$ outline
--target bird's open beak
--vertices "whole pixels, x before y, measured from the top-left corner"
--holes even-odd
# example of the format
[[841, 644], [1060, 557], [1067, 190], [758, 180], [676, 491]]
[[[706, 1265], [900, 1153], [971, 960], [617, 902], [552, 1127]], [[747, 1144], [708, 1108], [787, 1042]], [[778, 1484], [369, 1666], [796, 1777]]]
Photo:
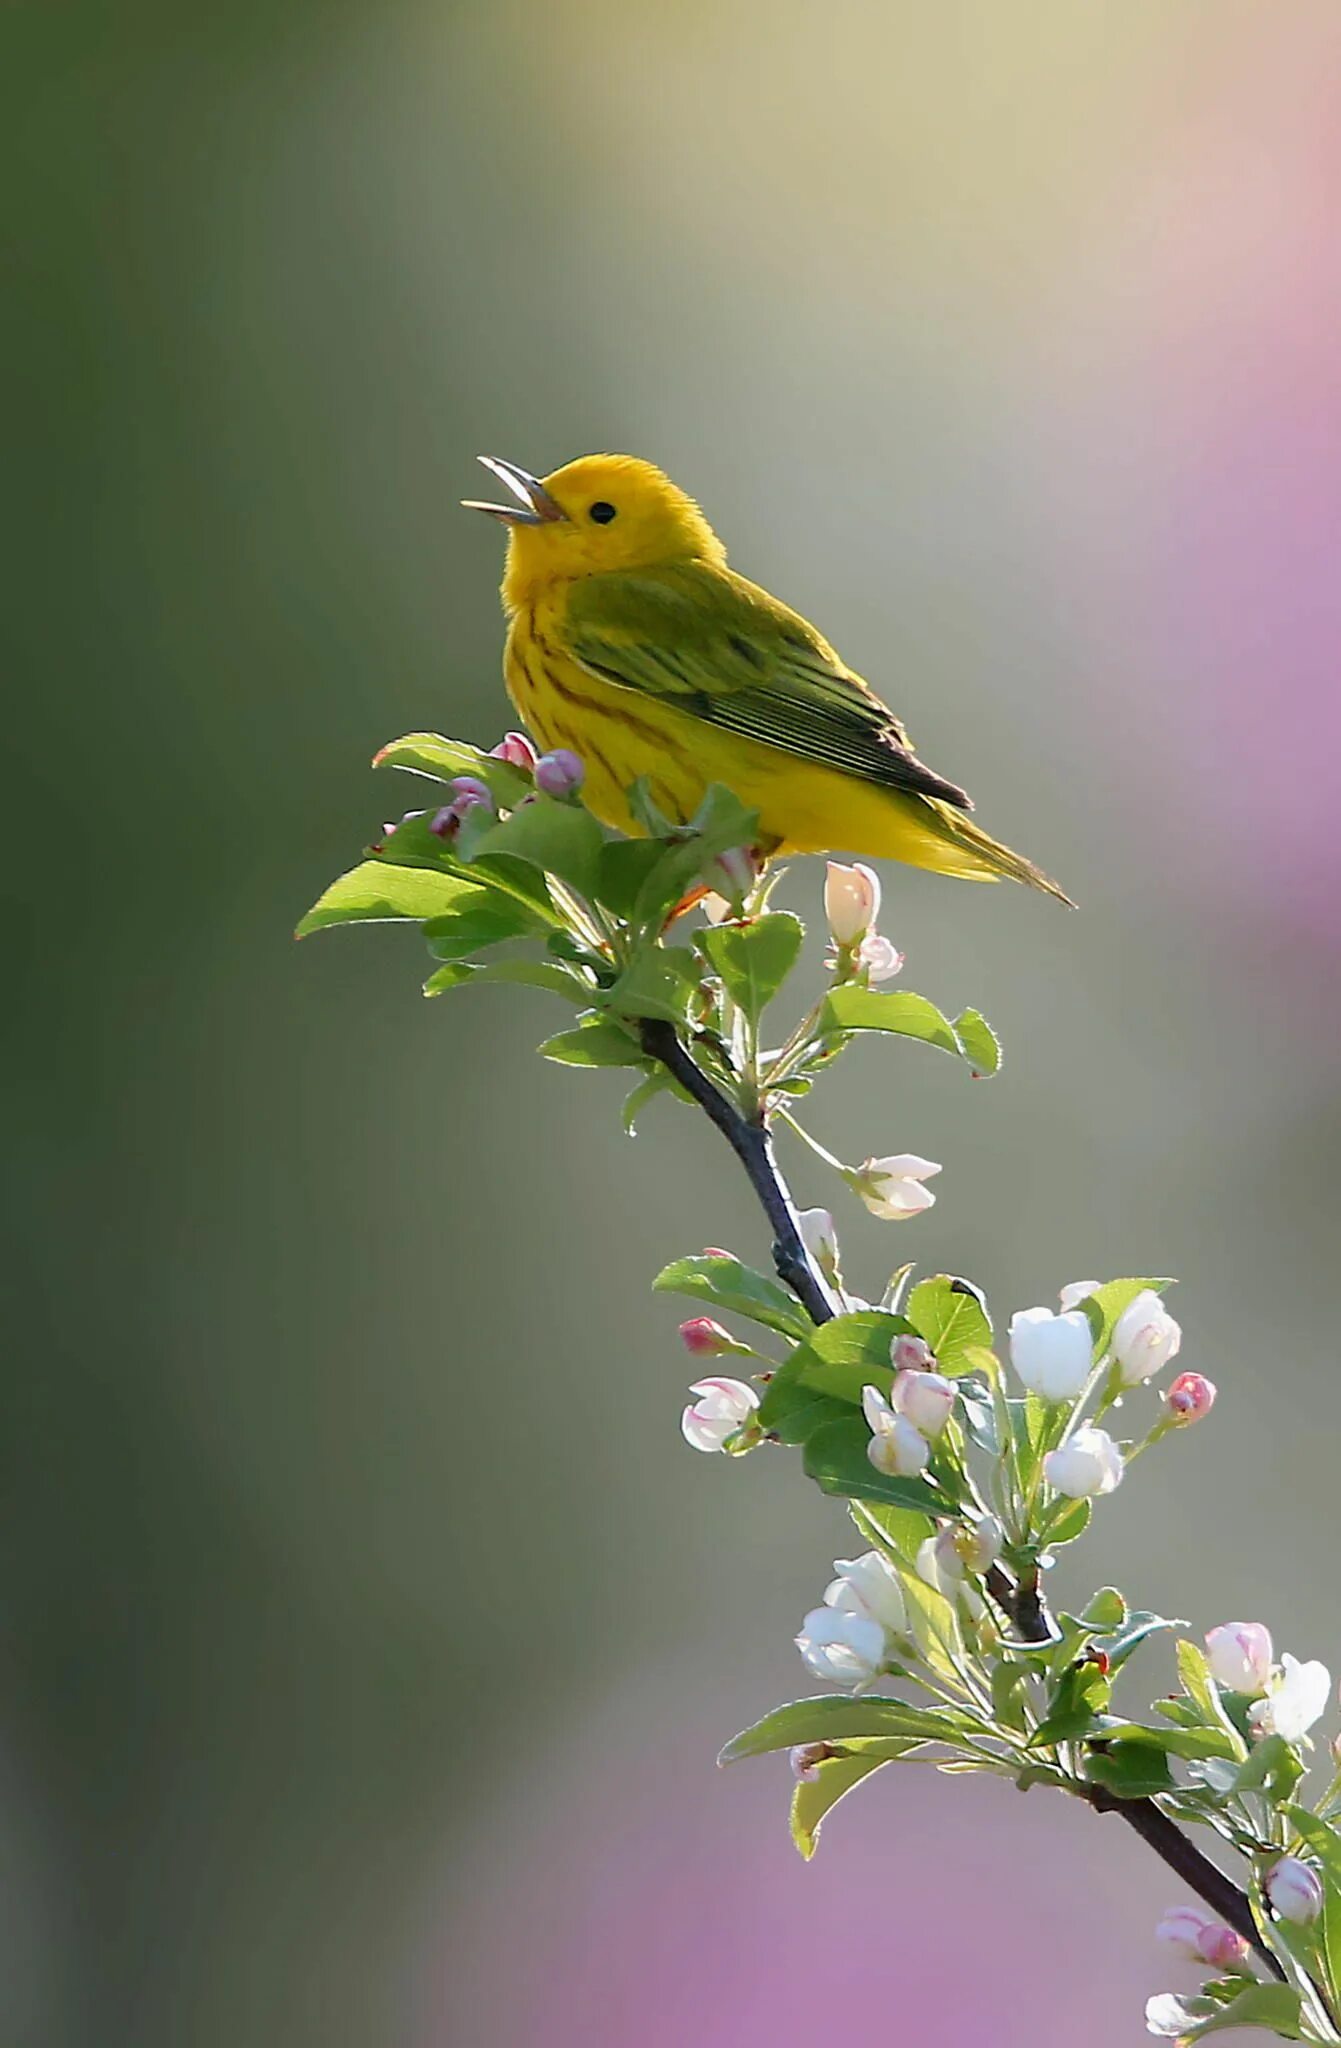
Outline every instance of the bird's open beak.
[[476, 459], [507, 485], [519, 501], [517, 505], [503, 506], [476, 500], [461, 501], [465, 508], [480, 510], [510, 525], [538, 525], [563, 520], [566, 516], [539, 480], [520, 467], [504, 460], [482, 455]]

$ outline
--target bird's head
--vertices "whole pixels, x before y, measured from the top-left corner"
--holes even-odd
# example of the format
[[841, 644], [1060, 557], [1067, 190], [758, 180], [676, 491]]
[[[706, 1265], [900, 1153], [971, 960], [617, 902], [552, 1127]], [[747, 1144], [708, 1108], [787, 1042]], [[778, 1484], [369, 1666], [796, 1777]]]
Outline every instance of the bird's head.
[[696, 504], [655, 465], [628, 455], [594, 455], [576, 459], [540, 480], [511, 463], [489, 457], [478, 458], [515, 494], [515, 506], [464, 500], [468, 508], [487, 512], [510, 527], [503, 593], [508, 609], [515, 609], [546, 584], [612, 571], [634, 571], [690, 560], [723, 564], [726, 553]]

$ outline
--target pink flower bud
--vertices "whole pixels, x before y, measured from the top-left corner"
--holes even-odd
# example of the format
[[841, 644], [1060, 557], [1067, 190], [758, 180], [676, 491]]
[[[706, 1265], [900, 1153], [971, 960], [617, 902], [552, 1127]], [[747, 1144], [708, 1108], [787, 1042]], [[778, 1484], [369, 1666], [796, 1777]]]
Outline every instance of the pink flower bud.
[[839, 947], [850, 947], [862, 940], [875, 923], [879, 911], [881, 892], [879, 879], [870, 868], [860, 864], [850, 866], [831, 861], [826, 864], [824, 896], [825, 913], [831, 935]]
[[472, 803], [484, 803], [493, 808], [493, 798], [487, 785], [478, 777], [463, 775], [452, 779], [450, 786], [455, 793], [456, 801], [458, 807], [464, 802], [468, 805]]
[[1164, 1405], [1169, 1418], [1179, 1425], [1188, 1425], [1202, 1420], [1210, 1411], [1216, 1399], [1216, 1385], [1200, 1374], [1188, 1371], [1179, 1375], [1165, 1392]]
[[428, 830], [436, 836], [446, 839], [453, 835], [459, 821], [455, 806], [447, 806], [438, 810], [429, 822]]
[[1216, 1968], [1231, 1970], [1241, 1969], [1248, 1958], [1249, 1946], [1242, 1937], [1199, 1907], [1189, 1905], [1168, 1909], [1156, 1928], [1156, 1940], [1180, 1955]]
[[725, 1328], [710, 1317], [696, 1317], [685, 1321], [679, 1327], [680, 1338], [691, 1355], [704, 1357], [721, 1355], [739, 1350], [735, 1340]]
[[570, 797], [580, 790], [585, 779], [585, 768], [579, 756], [570, 749], [559, 748], [538, 757], [533, 771], [537, 788], [552, 797], [562, 799]]
[[924, 1339], [914, 1334], [906, 1333], [895, 1338], [891, 1345], [891, 1360], [896, 1372], [934, 1370], [936, 1363], [935, 1356]]
[[534, 772], [538, 757], [537, 752], [528, 737], [521, 732], [509, 731], [501, 742], [490, 750], [490, 756], [520, 770]]
[[750, 850], [744, 847], [735, 847], [723, 852], [712, 865], [712, 876], [723, 880], [732, 904], [738, 904], [754, 885], [758, 868]]
[[1208, 1662], [1218, 1686], [1254, 1697], [1264, 1694], [1272, 1671], [1274, 1652], [1272, 1637], [1265, 1625], [1254, 1622], [1231, 1622], [1212, 1628], [1204, 1638]]
[[938, 1436], [948, 1420], [954, 1406], [956, 1391], [953, 1381], [927, 1369], [904, 1369], [896, 1375], [892, 1388], [891, 1405], [896, 1414], [906, 1417], [927, 1438]]
[[795, 1746], [789, 1751], [789, 1760], [794, 1775], [798, 1782], [812, 1783], [817, 1781], [819, 1776], [818, 1766], [836, 1753], [832, 1745], [822, 1741]]
[[888, 1476], [913, 1477], [924, 1470], [930, 1458], [930, 1445], [916, 1425], [905, 1416], [897, 1413], [874, 1385], [864, 1387], [862, 1402], [864, 1416], [872, 1435], [867, 1447], [867, 1456], [873, 1467]]
[[1264, 1887], [1269, 1902], [1281, 1919], [1300, 1925], [1309, 1925], [1319, 1917], [1324, 1903], [1323, 1887], [1317, 1873], [1310, 1865], [1295, 1857], [1285, 1856], [1276, 1863], [1266, 1877]]

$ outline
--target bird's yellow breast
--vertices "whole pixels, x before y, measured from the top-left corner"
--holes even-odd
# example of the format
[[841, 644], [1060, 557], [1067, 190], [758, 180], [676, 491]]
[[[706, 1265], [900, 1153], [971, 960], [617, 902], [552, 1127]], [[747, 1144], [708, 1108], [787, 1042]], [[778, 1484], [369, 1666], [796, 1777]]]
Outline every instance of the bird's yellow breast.
[[627, 833], [641, 830], [629, 811], [625, 792], [643, 776], [658, 807], [679, 823], [692, 818], [709, 786], [722, 783], [760, 815], [760, 851], [788, 853], [851, 849], [953, 871], [954, 862], [920, 799], [904, 799], [852, 777], [717, 727], [673, 706], [601, 680], [567, 652], [563, 590], [539, 596], [512, 616], [505, 656], [505, 682], [522, 720], [542, 749], [569, 748], [581, 758], [586, 770], [583, 799], [603, 822]]

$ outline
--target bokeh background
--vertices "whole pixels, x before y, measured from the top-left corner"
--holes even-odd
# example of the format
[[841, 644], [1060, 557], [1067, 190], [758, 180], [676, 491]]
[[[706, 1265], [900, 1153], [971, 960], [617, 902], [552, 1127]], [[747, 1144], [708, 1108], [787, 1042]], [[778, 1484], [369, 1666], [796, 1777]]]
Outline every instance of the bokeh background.
[[[809, 4], [807, 0], [303, 0], [218, 7], [9, 0], [0, 16], [8, 364], [7, 720], [23, 761], [10, 791], [6, 1141], [15, 1166], [0, 1593], [0, 2033], [21, 2048], [524, 2048], [783, 2048], [837, 2038], [1109, 2048], [1142, 2038], [1142, 1998], [1169, 1982], [1149, 1929], [1177, 1889], [1117, 1823], [992, 1786], [889, 1772], [834, 1820], [811, 1868], [786, 1843], [784, 1765], [713, 1773], [717, 1742], [805, 1681], [789, 1637], [851, 1536], [782, 1457], [727, 1467], [683, 1448], [676, 1305], [647, 1291], [663, 1259], [710, 1241], [761, 1253], [760, 1224], [707, 1128], [662, 1105], [633, 1144], [618, 1133], [619, 1082], [537, 1062], [546, 998], [497, 988], [423, 1005], [418, 941], [397, 931], [289, 942], [294, 919], [405, 795], [367, 771], [378, 742], [423, 725], [492, 741], [502, 729], [497, 529], [456, 511], [481, 448], [545, 469], [603, 446], [651, 454], [701, 497], [741, 566], [809, 612], [892, 698], [932, 761], [976, 790], [983, 820], [1064, 878], [1083, 910], [890, 870], [885, 923], [933, 998], [982, 1003], [1008, 1042], [1003, 1078], [980, 1088], [929, 1055], [854, 1053], [821, 1100], [822, 1135], [846, 1154], [909, 1148], [945, 1161], [935, 1212], [901, 1231], [848, 1215], [849, 1262], [874, 1289], [899, 1257], [973, 1273], [1007, 1312], [1080, 1275], [1175, 1272], [1189, 1363], [1222, 1384], [1214, 1425], [1139, 1471], [1102, 1512], [1079, 1565], [1196, 1622], [1266, 1614], [1283, 1644], [1341, 1665], [1335, 1594], [1341, 580], [1341, 14], [1326, 0]], [[819, 890], [814, 864], [787, 884], [803, 909]], [[833, 1192], [798, 1160], [804, 1198]]]

